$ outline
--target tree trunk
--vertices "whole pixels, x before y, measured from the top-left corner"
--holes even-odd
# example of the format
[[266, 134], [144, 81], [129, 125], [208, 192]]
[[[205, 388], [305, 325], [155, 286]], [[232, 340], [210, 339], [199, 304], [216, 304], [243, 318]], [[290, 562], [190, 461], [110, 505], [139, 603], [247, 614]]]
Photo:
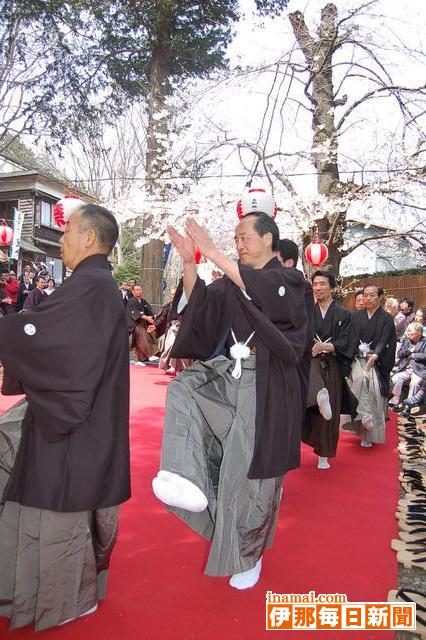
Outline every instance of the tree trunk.
[[[167, 146], [168, 119], [165, 108], [167, 95], [169, 94], [168, 70], [169, 64], [169, 55], [166, 46], [158, 46], [153, 52], [150, 81], [150, 89], [148, 107], [148, 118], [146, 164], [146, 189], [150, 195], [160, 199], [165, 193], [160, 179], [167, 166], [166, 154]], [[142, 281], [145, 297], [157, 313], [163, 304], [163, 280], [164, 262], [163, 258], [164, 244], [161, 240], [152, 240], [142, 248]], [[144, 229], [150, 231], [153, 227], [154, 222], [152, 216], [145, 216], [143, 223]]]
[[[321, 20], [316, 39], [311, 35], [300, 11], [289, 15], [295, 37], [304, 55], [310, 76], [305, 92], [311, 102], [312, 110], [312, 124], [313, 136], [311, 150], [312, 161], [317, 171], [317, 183], [318, 193], [329, 198], [339, 196], [342, 191], [338, 167], [338, 140], [335, 127], [334, 112], [335, 107], [332, 70], [333, 55], [339, 44], [336, 24], [337, 12], [336, 5], [329, 3], [321, 10]], [[337, 275], [339, 271], [341, 259], [339, 248], [343, 242], [344, 217], [337, 213], [338, 220], [333, 216], [320, 218], [316, 221], [320, 239], [328, 245], [329, 259], [325, 264], [331, 264]], [[304, 240], [304, 248], [311, 241], [307, 236]]]

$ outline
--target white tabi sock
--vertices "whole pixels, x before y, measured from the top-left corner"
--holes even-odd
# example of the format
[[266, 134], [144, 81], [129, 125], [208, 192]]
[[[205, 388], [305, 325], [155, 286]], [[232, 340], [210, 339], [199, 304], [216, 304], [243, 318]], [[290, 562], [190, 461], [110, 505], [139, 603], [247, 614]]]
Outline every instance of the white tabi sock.
[[156, 477], [152, 480], [152, 486], [155, 496], [164, 503], [174, 507], [181, 508], [193, 512], [200, 512], [206, 509], [208, 502], [204, 493], [192, 482], [175, 473], [164, 470], [160, 470]]
[[320, 413], [325, 420], [330, 420], [332, 417], [332, 412], [328, 390], [324, 386], [317, 394], [317, 402]]
[[247, 589], [253, 587], [259, 581], [262, 565], [262, 558], [260, 558], [252, 569], [239, 573], [232, 575], [229, 581], [230, 586], [240, 590]]
[[373, 445], [374, 444], [369, 441], [364, 439], [360, 441], [360, 446], [365, 448], [369, 448], [373, 446]]
[[319, 469], [325, 470], [330, 468], [330, 465], [327, 457], [324, 457], [318, 456], [318, 460], [317, 467]]

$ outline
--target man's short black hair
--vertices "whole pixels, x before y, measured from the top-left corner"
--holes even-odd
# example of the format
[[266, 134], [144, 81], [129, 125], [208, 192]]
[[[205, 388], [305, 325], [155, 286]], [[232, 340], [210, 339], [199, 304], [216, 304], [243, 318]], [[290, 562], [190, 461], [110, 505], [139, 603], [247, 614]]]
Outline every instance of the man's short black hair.
[[280, 239], [278, 243], [277, 251], [278, 251], [283, 261], [290, 260], [288, 259], [293, 259], [294, 263], [294, 267], [296, 267], [298, 260], [299, 252], [297, 244], [293, 241], [289, 239]]
[[47, 280], [46, 276], [42, 275], [40, 275], [35, 278], [35, 282], [37, 283], [41, 280], [39, 279], [44, 279], [45, 281]]
[[81, 214], [80, 223], [83, 230], [94, 229], [99, 243], [109, 254], [114, 247], [118, 239], [119, 234], [119, 230], [117, 222], [113, 214], [107, 209], [98, 205], [92, 204], [85, 204], [80, 208]]
[[364, 293], [367, 288], [375, 288], [377, 291], [377, 295], [379, 296], [383, 296], [384, 294], [384, 289], [375, 284], [367, 284], [369, 285], [365, 285], [362, 291]]
[[253, 226], [254, 230], [262, 237], [267, 233], [272, 233], [272, 245], [271, 247], [272, 251], [276, 251], [278, 246], [279, 238], [279, 230], [275, 222], [272, 217], [267, 214], [263, 212], [252, 212], [254, 213], [249, 213], [242, 217], [243, 220], [251, 216], [255, 217], [256, 219]]
[[409, 297], [406, 297], [401, 300], [401, 304], [403, 302], [405, 302], [411, 310], [413, 309], [415, 305], [415, 301], [414, 299]]
[[329, 283], [331, 289], [335, 289], [336, 285], [336, 280], [334, 275], [329, 271], [318, 270], [313, 273], [311, 280], [313, 284], [315, 278], [318, 277], [323, 277], [327, 279], [328, 279]]

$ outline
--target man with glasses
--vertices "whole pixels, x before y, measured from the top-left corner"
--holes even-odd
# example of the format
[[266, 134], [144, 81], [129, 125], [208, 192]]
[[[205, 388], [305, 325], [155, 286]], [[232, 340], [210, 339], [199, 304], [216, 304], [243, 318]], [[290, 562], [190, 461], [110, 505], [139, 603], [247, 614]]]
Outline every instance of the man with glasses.
[[[235, 242], [239, 260], [234, 263], [216, 247], [205, 228], [192, 219], [188, 220], [184, 237], [171, 226], [168, 230], [172, 243], [182, 257], [184, 266], [183, 287], [188, 303], [171, 357], [197, 359], [196, 363], [180, 373], [168, 388], [162, 452], [161, 470], [153, 481], [154, 493], [169, 509], [201, 535], [212, 542], [205, 573], [214, 576], [231, 576], [230, 585], [238, 590], [252, 587], [259, 581], [263, 551], [272, 544], [280, 503], [282, 479], [286, 472], [299, 466], [302, 413], [301, 388], [297, 368], [305, 350], [307, 321], [304, 278], [297, 269], [283, 269], [276, 256], [279, 233], [275, 222], [263, 212], [244, 216], [236, 228]], [[226, 275], [207, 286], [197, 275], [194, 259], [195, 246]]]

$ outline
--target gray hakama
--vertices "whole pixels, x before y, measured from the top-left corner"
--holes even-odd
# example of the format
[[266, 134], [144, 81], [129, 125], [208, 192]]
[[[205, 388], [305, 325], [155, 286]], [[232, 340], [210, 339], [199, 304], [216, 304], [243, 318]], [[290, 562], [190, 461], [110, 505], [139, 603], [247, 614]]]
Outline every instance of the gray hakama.
[[[358, 401], [357, 414], [352, 422], [345, 423], [342, 427], [343, 430], [357, 433], [362, 438], [374, 443], [384, 443], [386, 435], [385, 427], [387, 398], [382, 395], [379, 383], [377, 372], [374, 366], [368, 372], [366, 369], [366, 359], [357, 356], [352, 366], [351, 374], [347, 380], [349, 388]], [[362, 423], [363, 416], [371, 416], [374, 424], [373, 429], [366, 430]]]
[[79, 616], [94, 607], [106, 594], [106, 583], [110, 556], [116, 540], [118, 527], [118, 506], [91, 511], [64, 513], [24, 506], [12, 501], [2, 502], [1, 498], [14, 465], [21, 434], [21, 424], [27, 408], [27, 402], [20, 402], [0, 417], [0, 616], [10, 618], [9, 629], [15, 629], [35, 622], [36, 631], [43, 630]]
[[232, 378], [231, 372], [235, 366], [235, 361], [222, 356], [203, 362], [197, 362], [182, 372], [168, 387], [165, 422], [163, 436], [161, 468], [181, 475], [198, 486], [208, 498], [208, 508], [199, 514], [165, 505], [194, 530], [212, 543], [205, 571], [206, 575], [227, 576], [253, 568], [265, 549], [272, 545], [279, 509], [282, 477], [263, 479], [248, 479], [247, 475], [253, 455], [255, 436], [255, 418], [256, 412], [255, 355], [242, 362], [241, 379]]

